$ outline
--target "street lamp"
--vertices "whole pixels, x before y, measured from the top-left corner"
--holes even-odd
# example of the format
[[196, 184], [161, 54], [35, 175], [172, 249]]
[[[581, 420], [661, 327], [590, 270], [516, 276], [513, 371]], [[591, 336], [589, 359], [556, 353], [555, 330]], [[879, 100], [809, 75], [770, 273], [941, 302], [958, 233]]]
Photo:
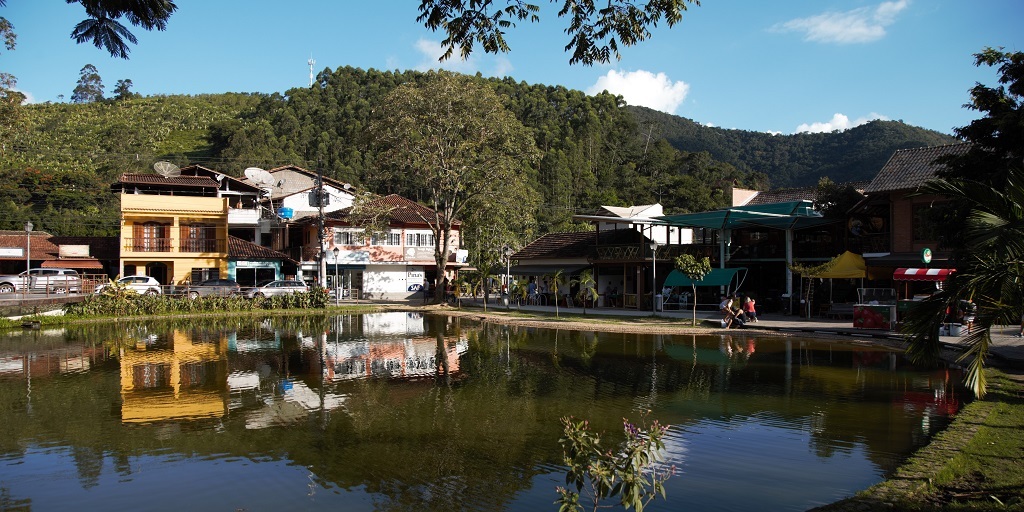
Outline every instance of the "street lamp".
[[511, 257], [513, 253], [513, 249], [509, 246], [505, 245], [503, 249], [503, 253], [506, 259], [506, 273], [505, 277], [506, 295], [506, 307], [508, 308], [509, 304], [511, 300], [511, 286], [510, 265]]
[[[26, 239], [26, 271], [30, 271], [30, 260], [31, 244], [31, 240], [30, 236], [34, 226], [32, 222], [28, 221], [25, 225]], [[26, 280], [28, 275], [26, 274]]]
[[338, 285], [338, 258], [340, 250], [336, 245], [332, 251], [334, 255], [335, 273], [334, 287], [335, 291], [336, 301], [336, 305], [338, 305], [340, 298], [340, 292]]
[[658, 242], [652, 241], [648, 244], [652, 252], [652, 284], [651, 282], [652, 290], [652, 314], [656, 315], [656, 292], [657, 294], [656, 285], [656, 252], [659, 246]]

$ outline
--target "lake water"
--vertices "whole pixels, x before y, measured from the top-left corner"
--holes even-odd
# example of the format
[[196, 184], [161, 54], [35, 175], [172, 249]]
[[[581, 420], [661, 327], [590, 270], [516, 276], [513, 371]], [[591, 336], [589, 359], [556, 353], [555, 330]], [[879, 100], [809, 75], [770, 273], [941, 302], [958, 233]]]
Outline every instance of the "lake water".
[[204, 320], [97, 325], [0, 334], [0, 510], [217, 510], [516, 511], [557, 510], [555, 487], [563, 484], [560, 417], [587, 418], [608, 444], [621, 439], [622, 419], [639, 420], [644, 413], [671, 427], [666, 436], [666, 463], [678, 468], [667, 484], [667, 501], [656, 500], [647, 510], [803, 510], [845, 497], [880, 481], [947, 424], [966, 398], [958, 370], [914, 367], [897, 352], [834, 341], [743, 335], [674, 336], [583, 332], [519, 328], [403, 312], [330, 317]]

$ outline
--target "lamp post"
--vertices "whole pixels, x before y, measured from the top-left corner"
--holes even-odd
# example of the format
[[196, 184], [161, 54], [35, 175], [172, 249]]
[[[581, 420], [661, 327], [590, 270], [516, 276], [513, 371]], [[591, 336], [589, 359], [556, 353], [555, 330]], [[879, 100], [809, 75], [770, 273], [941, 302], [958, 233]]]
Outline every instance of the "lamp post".
[[340, 298], [340, 292], [338, 285], [338, 258], [340, 250], [337, 246], [332, 249], [334, 256], [335, 274], [334, 285], [336, 301], [336, 305], [338, 305]]
[[506, 260], [506, 269], [505, 282], [506, 290], [505, 304], [508, 309], [511, 299], [511, 286], [510, 265], [511, 257], [513, 253], [513, 249], [506, 244], [503, 249], [503, 254]]
[[[28, 272], [32, 265], [30, 258], [32, 258], [32, 222], [31, 220], [25, 223], [25, 271]], [[29, 280], [29, 274], [25, 273], [25, 279]], [[28, 288], [28, 283], [26, 283], [26, 287]]]
[[660, 245], [656, 242], [653, 241], [649, 243], [649, 247], [652, 252], [652, 284], [651, 282], [652, 290], [652, 314], [656, 316], [656, 292], [657, 294], [656, 285], [656, 252], [659, 246]]

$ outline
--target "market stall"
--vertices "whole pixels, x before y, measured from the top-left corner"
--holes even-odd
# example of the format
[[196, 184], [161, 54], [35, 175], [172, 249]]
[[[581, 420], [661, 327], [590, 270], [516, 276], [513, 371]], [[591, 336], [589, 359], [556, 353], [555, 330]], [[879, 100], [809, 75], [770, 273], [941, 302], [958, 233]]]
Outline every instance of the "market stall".
[[896, 291], [891, 288], [858, 288], [858, 302], [854, 305], [853, 324], [854, 328], [893, 330], [896, 320]]

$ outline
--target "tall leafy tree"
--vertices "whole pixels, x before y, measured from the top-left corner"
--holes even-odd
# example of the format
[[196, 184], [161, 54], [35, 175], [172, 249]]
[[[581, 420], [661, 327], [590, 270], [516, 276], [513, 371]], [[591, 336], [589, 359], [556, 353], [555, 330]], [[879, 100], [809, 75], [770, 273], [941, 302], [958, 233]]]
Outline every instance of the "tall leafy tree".
[[[620, 60], [619, 46], [632, 46], [651, 37], [650, 28], [663, 21], [670, 27], [681, 21], [688, 4], [700, 5], [699, 0], [650, 0], [646, 2], [631, 0], [563, 0], [557, 16], [568, 18], [568, 26], [565, 31], [569, 38], [564, 50], [571, 51], [570, 64], [581, 63], [585, 65], [610, 62], [612, 56]], [[468, 58], [477, 43], [488, 53], [509, 52], [510, 48], [504, 37], [506, 31], [520, 21], [536, 22], [540, 20], [538, 5], [517, 0], [421, 0], [417, 21], [432, 30], [442, 29], [447, 35], [441, 44], [447, 49], [440, 60], [450, 59], [457, 47], [462, 58]]]
[[103, 100], [103, 91], [104, 87], [100, 76], [96, 67], [91, 64], [86, 64], [80, 71], [80, 77], [74, 90], [71, 98], [73, 103], [90, 103]]
[[977, 304], [976, 330], [967, 337], [968, 350], [963, 357], [969, 362], [968, 383], [978, 397], [985, 396], [986, 386], [983, 369], [991, 337], [991, 326], [1017, 323], [1024, 311], [1024, 181], [1024, 52], [1009, 52], [987, 48], [975, 55], [976, 65], [998, 66], [1000, 86], [992, 87], [979, 84], [972, 88], [969, 108], [986, 113], [983, 117], [955, 131], [971, 145], [970, 149], [959, 157], [945, 159], [946, 169], [940, 172], [939, 179], [925, 184], [918, 193], [942, 194], [952, 200], [955, 212], [947, 217], [939, 230], [946, 235], [944, 242], [953, 252], [958, 270], [940, 291], [911, 310], [906, 330], [911, 334], [910, 353], [918, 358], [934, 357], [939, 351], [938, 326], [947, 307], [954, 306], [959, 299], [970, 298]]
[[116, 81], [114, 92], [116, 99], [121, 100], [130, 99], [137, 96], [136, 94], [131, 92], [131, 88], [133, 87], [133, 83], [131, 79], [124, 79]]
[[537, 159], [537, 151], [528, 131], [504, 106], [493, 90], [477, 79], [442, 71], [426, 75], [422, 83], [401, 85], [389, 94], [385, 102], [374, 111], [368, 132], [376, 135], [373, 140], [381, 170], [372, 178], [383, 187], [400, 179], [425, 192], [425, 201], [435, 211], [432, 219], [424, 219], [435, 234], [435, 260], [438, 271], [434, 299], [441, 300], [443, 296], [442, 282], [452, 249], [452, 234], [455, 221], [466, 214], [497, 219], [516, 215], [528, 196], [524, 173]]

